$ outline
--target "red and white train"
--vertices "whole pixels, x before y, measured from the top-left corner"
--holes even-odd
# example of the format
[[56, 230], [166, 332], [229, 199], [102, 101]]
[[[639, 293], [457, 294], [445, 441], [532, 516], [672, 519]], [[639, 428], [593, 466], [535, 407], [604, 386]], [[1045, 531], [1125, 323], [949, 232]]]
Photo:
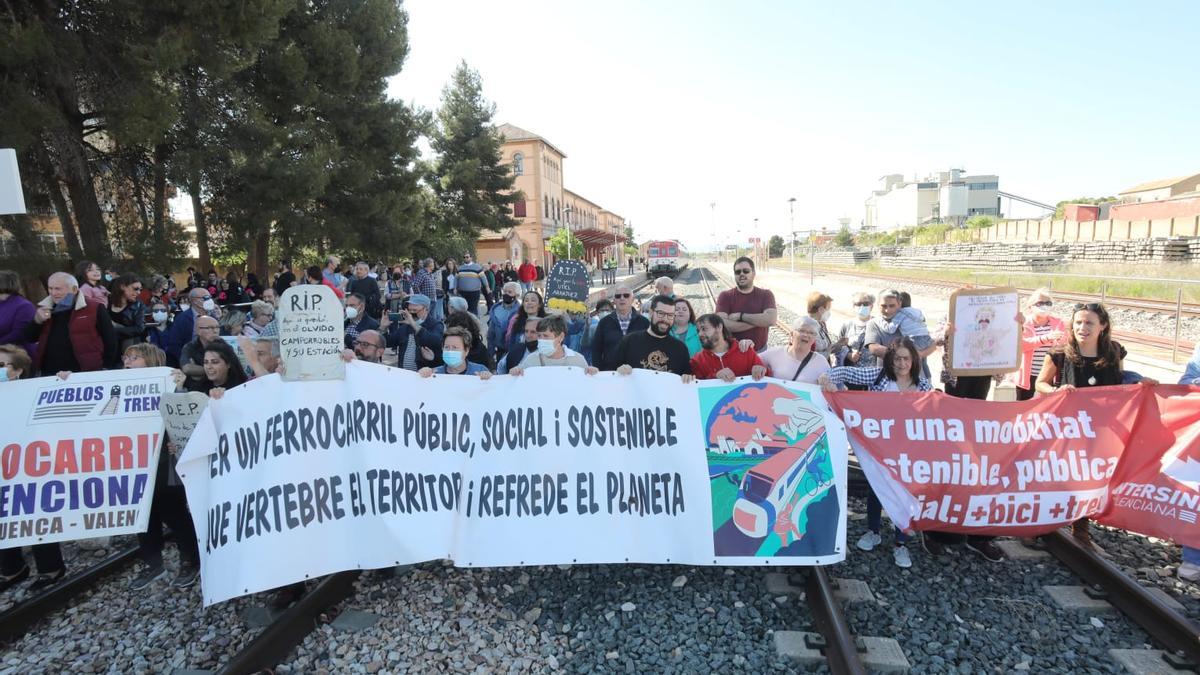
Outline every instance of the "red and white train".
[[659, 240], [645, 242], [639, 248], [639, 254], [644, 262], [644, 266], [648, 277], [669, 276], [673, 277], [688, 266], [687, 250], [678, 240]]

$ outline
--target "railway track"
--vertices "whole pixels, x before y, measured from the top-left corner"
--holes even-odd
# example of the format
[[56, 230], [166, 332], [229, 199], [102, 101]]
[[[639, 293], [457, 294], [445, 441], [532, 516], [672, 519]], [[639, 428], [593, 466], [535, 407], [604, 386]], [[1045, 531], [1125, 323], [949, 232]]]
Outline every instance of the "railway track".
[[[1200, 303], [1183, 303], [1108, 295], [1102, 295], [1054, 290], [1056, 300], [1081, 303], [1100, 302], [1110, 309], [1156, 312], [1172, 316], [1179, 310], [1182, 318], [1200, 317]], [[904, 284], [918, 283], [922, 285], [951, 291], [961, 288], [977, 288], [977, 284], [925, 278], [915, 279], [911, 276], [906, 276], [826, 267], [817, 269], [828, 274], [857, 278], [877, 279]], [[1195, 341], [1133, 331], [1114, 330], [1113, 335], [1123, 343], [1137, 344], [1156, 349], [1171, 350], [1177, 349], [1186, 355], [1195, 347]], [[1021, 295], [1026, 296], [1035, 289], [1017, 287]]]
[[[837, 675], [867, 673], [866, 669], [860, 657], [854, 637], [840, 603], [834, 593], [835, 585], [823, 566], [812, 566], [800, 575], [791, 575], [788, 580], [804, 589], [804, 594], [813, 617], [813, 624], [823, 639], [811, 646], [821, 651], [831, 672]], [[698, 277], [711, 311], [715, 311], [717, 294], [713, 289], [710, 278], [717, 278], [713, 271], [702, 265], [694, 268], [693, 276]], [[785, 322], [779, 321], [775, 328], [787, 333], [790, 329]]]
[[[1039, 538], [1044, 548], [1093, 589], [1092, 595], [1106, 599], [1122, 613], [1140, 626], [1156, 641], [1166, 649], [1167, 654], [1165, 666], [1181, 670], [1195, 669], [1200, 663], [1200, 626], [1149, 592], [1112, 563], [1104, 559], [1096, 550], [1082, 545], [1061, 530]], [[791, 328], [781, 319], [773, 329], [786, 334]], [[1114, 337], [1128, 340], [1130, 335], [1136, 334], [1114, 331]], [[707, 266], [704, 266], [715, 278], [721, 275]], [[817, 581], [809, 581], [809, 589], [813, 588]], [[852, 457], [851, 464], [856, 464], [856, 460]]]
[[14, 605], [0, 614], [0, 644], [8, 643], [19, 638], [37, 626], [38, 622], [87, 592], [108, 576], [118, 573], [134, 561], [137, 557], [138, 545], [122, 547], [91, 566], [67, 576], [57, 584]]

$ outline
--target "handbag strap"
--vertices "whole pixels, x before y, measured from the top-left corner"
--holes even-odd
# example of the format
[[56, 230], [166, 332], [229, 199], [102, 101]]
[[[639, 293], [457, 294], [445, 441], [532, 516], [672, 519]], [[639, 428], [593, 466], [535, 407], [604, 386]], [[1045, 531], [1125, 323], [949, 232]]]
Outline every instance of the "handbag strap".
[[791, 379], [792, 381], [796, 381], [799, 375], [804, 369], [813, 356], [815, 352], [810, 350], [807, 356], [801, 361], [800, 365]]

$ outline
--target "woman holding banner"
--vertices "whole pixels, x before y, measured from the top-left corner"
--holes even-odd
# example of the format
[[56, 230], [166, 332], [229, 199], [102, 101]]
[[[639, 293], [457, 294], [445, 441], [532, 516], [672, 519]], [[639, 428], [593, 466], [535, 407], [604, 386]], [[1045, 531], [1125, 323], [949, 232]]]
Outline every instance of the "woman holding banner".
[[[181, 450], [164, 435], [164, 447], [160, 449], [147, 532], [138, 534], [139, 554], [143, 564], [130, 583], [129, 590], [140, 590], [166, 575], [162, 555], [164, 539], [163, 532], [164, 525], [171, 528], [179, 550], [180, 568], [170, 585], [175, 588], [187, 588], [194, 584], [199, 574], [199, 559], [198, 544], [193, 522], [189, 513], [184, 488], [175, 470], [177, 455]], [[130, 345], [123, 353], [124, 368], [164, 367], [167, 363], [164, 350], [148, 343]]]
[[1026, 302], [1027, 318], [1023, 325], [1022, 360], [1020, 369], [1016, 376], [1017, 400], [1030, 400], [1036, 392], [1036, 384], [1046, 357], [1053, 349], [1062, 346], [1067, 337], [1067, 330], [1063, 321], [1050, 313], [1053, 303], [1049, 289], [1039, 288], [1032, 292]]
[[203, 357], [203, 365], [204, 377], [198, 380], [188, 378], [185, 384], [187, 390], [208, 394], [213, 399], [221, 398], [225, 390], [247, 382], [245, 371], [232, 347], [222, 340], [215, 340], [205, 346]]
[[[36, 593], [56, 584], [65, 574], [65, 566], [60, 545], [56, 543], [35, 545], [31, 547], [38, 572], [38, 577], [29, 587], [29, 593]], [[11, 344], [2, 344], [0, 348], [0, 372], [3, 381], [12, 381], [32, 377], [33, 368], [30, 356], [22, 347]], [[0, 592], [6, 591], [29, 578], [30, 569], [24, 558], [21, 547], [0, 549]]]
[[[861, 368], [844, 366], [832, 368], [818, 378], [818, 382], [826, 391], [835, 392], [839, 387], [851, 384], [865, 385], [868, 391], [881, 392], [925, 392], [933, 390], [930, 383], [922, 374], [919, 350], [910, 338], [903, 337], [891, 343], [884, 356], [880, 367]], [[873, 490], [869, 490], [867, 508], [868, 530], [856, 543], [859, 550], [870, 551], [881, 543], [882, 504]], [[910, 536], [896, 528], [893, 554], [894, 562], [899, 568], [909, 568], [912, 564], [911, 557], [905, 545]]]
[[[1064, 344], [1045, 356], [1036, 384], [1037, 392], [1048, 395], [1058, 391], [1071, 391], [1081, 388], [1121, 385], [1123, 377], [1123, 359], [1127, 353], [1123, 346], [1111, 339], [1111, 324], [1108, 312], [1101, 303], [1075, 304], [1072, 314], [1069, 333]], [[1088, 518], [1075, 521], [1072, 528], [1074, 537], [1085, 545], [1092, 545]]]

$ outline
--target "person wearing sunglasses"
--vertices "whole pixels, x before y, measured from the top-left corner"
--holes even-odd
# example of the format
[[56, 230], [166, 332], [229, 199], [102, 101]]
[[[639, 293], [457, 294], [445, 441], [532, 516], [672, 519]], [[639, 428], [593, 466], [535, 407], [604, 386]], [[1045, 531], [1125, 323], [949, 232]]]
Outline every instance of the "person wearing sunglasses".
[[599, 320], [592, 341], [592, 364], [601, 370], [613, 371], [621, 364], [617, 362], [617, 351], [622, 341], [627, 335], [640, 331], [648, 330], [651, 326], [651, 322], [646, 316], [636, 313], [633, 308], [633, 296], [631, 288], [626, 284], [619, 284], [614, 289], [612, 297], [613, 312]]
[[1017, 400], [1029, 400], [1036, 394], [1035, 387], [1047, 355], [1054, 349], [1062, 347], [1067, 337], [1067, 330], [1063, 321], [1051, 313], [1053, 300], [1049, 289], [1040, 288], [1033, 291], [1026, 302], [1026, 320], [1023, 327], [1022, 350], [1022, 361], [1020, 369], [1017, 374], [1016, 389]]
[[754, 261], [744, 255], [736, 260], [733, 267], [735, 288], [722, 291], [716, 301], [716, 314], [722, 318], [736, 340], [748, 339], [753, 341], [755, 350], [761, 352], [768, 346], [769, 328], [777, 322], [777, 312], [775, 298], [770, 290], [755, 287], [754, 282], [756, 275]]

